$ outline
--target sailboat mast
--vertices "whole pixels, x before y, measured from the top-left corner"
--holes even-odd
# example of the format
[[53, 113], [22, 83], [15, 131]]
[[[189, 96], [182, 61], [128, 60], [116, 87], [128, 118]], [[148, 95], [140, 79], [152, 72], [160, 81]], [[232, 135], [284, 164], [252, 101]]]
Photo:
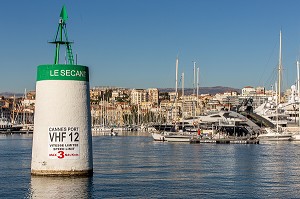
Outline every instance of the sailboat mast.
[[196, 79], [196, 63], [197, 62], [193, 61], [193, 73], [194, 77], [193, 88], [193, 93], [195, 96]]
[[198, 104], [199, 90], [199, 67], [197, 67], [197, 99], [196, 108], [198, 108]]
[[179, 63], [178, 58], [177, 56], [176, 60], [176, 64], [175, 68], [176, 66], [175, 71], [175, 101], [177, 97], [178, 82], [178, 61]]
[[182, 131], [184, 127], [184, 73], [182, 73]]
[[27, 95], [26, 88], [25, 89], [23, 103], [23, 115], [22, 119], [23, 121], [23, 125], [25, 125], [26, 119], [25, 118], [26, 116], [25, 107], [26, 109], [25, 104], [25, 100], [27, 99]]
[[299, 78], [300, 74], [299, 73], [299, 62], [297, 59], [297, 90], [298, 94], [297, 92], [298, 96], [298, 117], [299, 127], [300, 125], [300, 91]]
[[279, 57], [278, 72], [278, 91], [277, 89], [278, 95], [278, 103], [282, 102], [281, 101], [281, 86], [282, 82], [281, 84], [282, 80], [282, 33], [280, 29], [280, 36], [279, 51]]
[[176, 119], [177, 115], [177, 104], [178, 88], [178, 66], [179, 62], [178, 57], [177, 55], [176, 61], [176, 65], [175, 68], [176, 66], [175, 73], [175, 118], [171, 118], [174, 120], [175, 119], [176, 121], [177, 117]]
[[299, 62], [298, 59], [296, 63], [297, 69], [297, 89], [298, 95], [299, 97], [300, 89], [299, 80], [300, 76], [299, 71]]
[[[197, 62], [193, 61], [193, 73], [194, 77], [193, 86], [193, 97], [195, 97], [196, 93], [195, 94], [196, 90], [196, 63]], [[198, 105], [195, 105], [195, 101], [193, 99], [193, 117], [197, 116], [196, 115], [196, 106]]]
[[182, 98], [184, 98], [184, 73], [182, 73]]
[[15, 96], [14, 94], [13, 102], [13, 106], [12, 119], [12, 124], [15, 124], [15, 114], [14, 116], [15, 110]]
[[[278, 122], [278, 106], [279, 102], [277, 98], [276, 100], [276, 127], [277, 131], [276, 131], [277, 133], [279, 129]], [[277, 96], [278, 92], [277, 87], [278, 89], [277, 85], [278, 86], [276, 82], [275, 81], [275, 86], [276, 90], [275, 91], [277, 97], [278, 95]]]

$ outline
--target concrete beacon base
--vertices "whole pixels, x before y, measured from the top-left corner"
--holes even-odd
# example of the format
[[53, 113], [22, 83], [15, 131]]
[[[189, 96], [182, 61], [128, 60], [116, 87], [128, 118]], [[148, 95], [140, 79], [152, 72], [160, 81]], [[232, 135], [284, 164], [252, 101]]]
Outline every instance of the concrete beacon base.
[[88, 67], [79, 65], [42, 65], [38, 66], [36, 89], [36, 99], [34, 125], [32, 151], [31, 174], [43, 176], [91, 176], [93, 172], [92, 141], [89, 88], [89, 72]]
[[52, 170], [31, 170], [31, 175], [40, 176], [92, 176], [93, 174], [93, 170], [91, 169], [92, 170], [76, 171], [60, 171]]

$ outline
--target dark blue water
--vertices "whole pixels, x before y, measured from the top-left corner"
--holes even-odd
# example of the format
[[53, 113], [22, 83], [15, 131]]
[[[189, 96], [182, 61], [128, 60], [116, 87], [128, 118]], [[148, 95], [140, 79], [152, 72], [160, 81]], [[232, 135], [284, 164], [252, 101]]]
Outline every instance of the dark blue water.
[[230, 144], [232, 145], [167, 143], [153, 142], [151, 137], [143, 136], [93, 137], [94, 161], [94, 177], [86, 178], [32, 177], [30, 171], [32, 137], [24, 135], [0, 136], [0, 197], [5, 198], [300, 198], [300, 143], [294, 142], [287, 142], [279, 143], [273, 142], [254, 145]]

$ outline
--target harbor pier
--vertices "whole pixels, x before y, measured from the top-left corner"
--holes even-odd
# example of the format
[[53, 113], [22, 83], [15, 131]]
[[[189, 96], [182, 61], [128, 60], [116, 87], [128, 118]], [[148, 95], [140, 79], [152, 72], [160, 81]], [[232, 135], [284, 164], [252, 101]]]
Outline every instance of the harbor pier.
[[224, 144], [259, 144], [259, 140], [254, 138], [255, 139], [238, 139], [240, 138], [234, 139], [230, 138], [214, 139], [204, 139], [198, 138], [194, 138], [190, 140], [191, 145], [192, 144], [201, 143], [207, 143]]

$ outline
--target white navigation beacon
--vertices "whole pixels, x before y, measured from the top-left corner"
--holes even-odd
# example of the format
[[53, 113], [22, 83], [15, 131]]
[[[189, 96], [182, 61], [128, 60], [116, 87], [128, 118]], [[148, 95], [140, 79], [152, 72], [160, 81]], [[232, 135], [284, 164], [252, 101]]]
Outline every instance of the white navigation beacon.
[[[63, 6], [60, 16], [59, 24], [55, 39], [52, 43], [56, 44], [56, 51], [53, 65], [39, 65], [37, 71], [36, 94], [36, 99], [32, 150], [31, 175], [62, 176], [78, 175], [89, 176], [93, 174], [92, 140], [91, 129], [90, 97], [89, 94], [89, 72], [88, 67], [80, 65], [74, 64], [74, 60], [71, 46], [71, 42], [68, 41], [65, 22], [68, 18], [65, 6]], [[66, 45], [66, 53], [65, 64], [59, 64], [60, 45]]]

